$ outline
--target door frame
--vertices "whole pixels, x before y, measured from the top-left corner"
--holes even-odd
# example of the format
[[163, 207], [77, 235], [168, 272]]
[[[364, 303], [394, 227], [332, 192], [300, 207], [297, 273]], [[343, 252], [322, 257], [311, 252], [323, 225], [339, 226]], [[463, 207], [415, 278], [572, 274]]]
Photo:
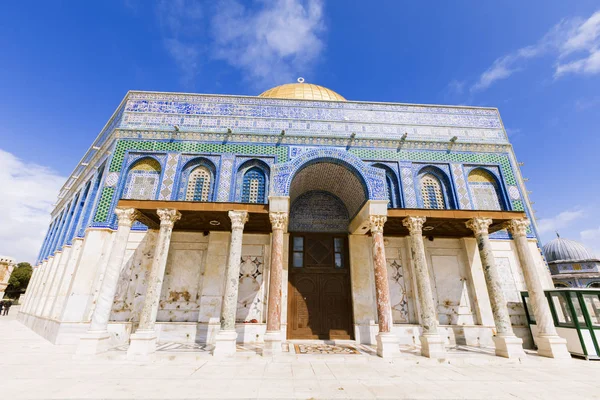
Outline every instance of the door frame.
[[[354, 324], [353, 295], [352, 276], [350, 268], [350, 251], [349, 247], [350, 243], [348, 232], [340, 233], [318, 232], [290, 232], [288, 239], [288, 255], [287, 312], [286, 335], [286, 340], [355, 340]], [[349, 324], [348, 329], [349, 339], [317, 339], [295, 338], [291, 337], [292, 329], [291, 330], [292, 316], [292, 306], [294, 294], [294, 288], [292, 284], [292, 277], [296, 274], [308, 273], [318, 274], [335, 273], [334, 260], [331, 266], [331, 272], [326, 272], [323, 268], [313, 267], [309, 270], [304, 269], [307, 267], [293, 267], [293, 237], [304, 237], [303, 259], [306, 259], [306, 236], [329, 236], [333, 242], [333, 238], [342, 238], [344, 242], [343, 260], [344, 268], [337, 270], [340, 275], [346, 275], [348, 284], [347, 293]]]

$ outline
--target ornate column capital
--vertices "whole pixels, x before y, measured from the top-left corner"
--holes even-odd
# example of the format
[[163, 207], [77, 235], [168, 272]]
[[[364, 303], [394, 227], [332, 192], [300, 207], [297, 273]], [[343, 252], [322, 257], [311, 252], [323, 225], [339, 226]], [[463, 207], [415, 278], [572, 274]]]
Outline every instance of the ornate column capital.
[[526, 236], [527, 232], [527, 228], [529, 227], [530, 223], [529, 219], [523, 218], [525, 219], [515, 219], [508, 222], [503, 225], [511, 234], [514, 237]]
[[489, 226], [493, 223], [492, 219], [488, 218], [472, 218], [465, 223], [466, 227], [472, 230], [475, 235], [489, 234]]
[[415, 234], [422, 235], [422, 230], [425, 220], [426, 222], [426, 217], [418, 216], [410, 216], [405, 218], [404, 218], [402, 222], [405, 227], [408, 228], [410, 234]]
[[383, 229], [384, 225], [387, 220], [387, 216], [383, 215], [370, 215], [369, 218], [369, 223], [370, 229], [372, 233], [383, 233]]
[[114, 211], [117, 217], [118, 221], [118, 226], [131, 227], [133, 223], [137, 220], [140, 215], [139, 211], [134, 208], [127, 208], [117, 207]]
[[228, 215], [231, 220], [231, 226], [232, 230], [243, 230], [245, 224], [248, 220], [248, 212], [246, 211], [230, 211], [229, 210]]
[[286, 228], [288, 217], [288, 213], [284, 212], [270, 212], [269, 215], [273, 230], [282, 230]]
[[157, 213], [160, 219], [160, 224], [162, 228], [163, 226], [172, 228], [175, 222], [181, 218], [181, 213], [175, 209], [157, 209]]

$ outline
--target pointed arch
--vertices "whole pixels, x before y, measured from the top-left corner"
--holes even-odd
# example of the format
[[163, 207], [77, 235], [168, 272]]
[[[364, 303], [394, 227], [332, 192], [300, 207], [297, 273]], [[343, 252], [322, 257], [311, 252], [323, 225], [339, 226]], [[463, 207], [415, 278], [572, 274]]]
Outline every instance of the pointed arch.
[[211, 161], [203, 157], [199, 157], [193, 159], [186, 163], [182, 169], [179, 181], [179, 189], [177, 193], [177, 199], [181, 201], [195, 201], [208, 202], [215, 201], [215, 195], [214, 191], [216, 180], [216, 167]]
[[401, 195], [400, 197], [399, 181], [398, 177], [395, 171], [387, 165], [379, 163], [376, 163], [371, 166], [381, 169], [385, 172], [385, 179], [386, 189], [388, 200], [388, 208], [402, 208]]
[[125, 199], [148, 200], [152, 200], [156, 199], [161, 173], [161, 165], [154, 157], [144, 157], [132, 164], [128, 171], [123, 197]]
[[470, 193], [473, 204], [473, 208], [477, 210], [506, 210], [506, 206], [500, 189], [500, 185], [495, 175], [486, 169], [481, 167], [471, 170], [467, 178]]
[[270, 168], [263, 160], [253, 159], [245, 162], [238, 168], [236, 179], [237, 188], [235, 197], [236, 201], [244, 203], [256, 203], [263, 204], [267, 203], [269, 192], [269, 182]]
[[456, 209], [456, 204], [449, 177], [443, 170], [435, 166], [425, 166], [419, 170], [416, 181], [418, 185], [417, 192], [420, 207], [428, 209]]

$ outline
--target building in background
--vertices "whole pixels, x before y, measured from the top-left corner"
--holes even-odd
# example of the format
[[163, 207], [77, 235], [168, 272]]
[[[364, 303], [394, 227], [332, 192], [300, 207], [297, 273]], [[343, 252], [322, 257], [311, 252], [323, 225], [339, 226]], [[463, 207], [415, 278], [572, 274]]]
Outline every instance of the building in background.
[[6, 288], [7, 288], [10, 277], [16, 265], [16, 260], [10, 257], [0, 256], [0, 299], [4, 298]]
[[130, 357], [152, 355], [158, 342], [207, 343], [216, 355], [235, 353], [236, 342], [260, 344], [265, 355], [281, 353], [283, 341], [343, 339], [374, 346], [381, 357], [398, 356], [400, 346], [419, 346], [424, 357], [444, 357], [446, 347], [461, 344], [495, 347], [497, 356], [520, 357], [532, 342], [519, 292], [528, 289], [541, 336], [534, 338], [542, 356], [569, 357], [563, 340], [557, 336], [542, 289], [554, 287], [538, 242], [525, 186], [499, 114], [496, 108], [442, 106], [348, 101], [330, 89], [300, 82], [279, 86], [254, 97], [129, 91], [62, 188], [19, 319], [52, 342], [78, 344], [78, 353], [91, 354], [127, 343]]
[[543, 246], [543, 251], [550, 269], [553, 281], [556, 287], [585, 288], [600, 288], [600, 259], [593, 254], [591, 250], [587, 249], [582, 243], [568, 239], [562, 238], [557, 233], [557, 237]]

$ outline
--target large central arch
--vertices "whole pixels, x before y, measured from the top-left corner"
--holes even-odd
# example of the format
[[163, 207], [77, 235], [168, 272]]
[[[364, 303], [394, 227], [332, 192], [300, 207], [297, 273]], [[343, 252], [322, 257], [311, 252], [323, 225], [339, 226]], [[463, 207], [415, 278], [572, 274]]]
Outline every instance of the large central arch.
[[348, 235], [350, 222], [368, 200], [387, 200], [384, 171], [369, 166], [353, 154], [337, 149], [315, 149], [307, 152], [287, 163], [276, 165], [273, 169], [271, 195], [289, 197], [290, 205], [289, 233], [290, 231], [288, 282], [288, 314], [287, 335], [289, 339], [352, 339], [354, 335], [353, 328], [352, 295], [350, 276], [349, 249]]
[[335, 164], [343, 167], [359, 179], [366, 194], [366, 200], [387, 200], [387, 196], [385, 180], [385, 172], [380, 169], [372, 167], [368, 165], [355, 155], [344, 150], [332, 148], [322, 148], [308, 151], [288, 162], [274, 165], [271, 178], [271, 196], [291, 196], [291, 190], [292, 182], [297, 174], [311, 165], [320, 163]]

